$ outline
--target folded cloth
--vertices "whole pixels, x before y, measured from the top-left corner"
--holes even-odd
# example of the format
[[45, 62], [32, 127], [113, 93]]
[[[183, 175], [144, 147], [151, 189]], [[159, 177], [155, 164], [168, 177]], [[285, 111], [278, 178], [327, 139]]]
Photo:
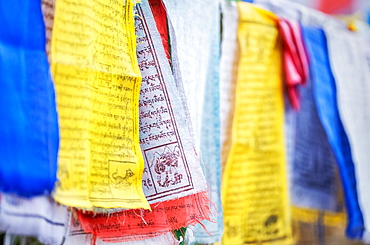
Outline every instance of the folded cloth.
[[300, 106], [299, 85], [303, 85], [306, 84], [308, 77], [308, 58], [302, 38], [301, 29], [300, 25], [297, 21], [289, 20], [283, 18], [279, 18], [278, 25], [283, 38], [283, 54], [285, 77], [286, 87], [286, 91], [288, 95], [290, 102], [294, 109], [298, 110]]
[[61, 244], [64, 239], [69, 217], [69, 213], [67, 207], [59, 204], [49, 197], [45, 196], [38, 196], [30, 198], [24, 198], [14, 195], [0, 193], [0, 230], [10, 234], [25, 236], [32, 236], [37, 237], [39, 241], [45, 244]]

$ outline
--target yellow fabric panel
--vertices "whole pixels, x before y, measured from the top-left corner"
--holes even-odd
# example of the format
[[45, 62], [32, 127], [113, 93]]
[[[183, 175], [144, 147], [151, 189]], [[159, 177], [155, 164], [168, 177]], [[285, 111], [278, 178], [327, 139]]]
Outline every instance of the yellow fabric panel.
[[245, 244], [277, 244], [288, 245], [293, 243], [292, 239], [290, 210], [288, 202], [285, 151], [284, 146], [283, 119], [284, 115], [281, 55], [282, 51], [281, 42], [276, 24], [277, 19], [272, 13], [259, 9], [248, 3], [239, 2], [240, 21], [238, 32], [238, 38], [241, 49], [236, 91], [235, 114], [233, 124], [232, 145], [224, 175], [222, 193], [225, 228], [223, 243], [228, 245]]
[[133, 13], [133, 3], [129, 0], [56, 0], [56, 6], [51, 49], [52, 72], [56, 87], [61, 136], [59, 158], [58, 180], [54, 197], [58, 202], [70, 206], [89, 209], [94, 207], [111, 208], [149, 208], [142, 189], [143, 158], [140, 150], [138, 128], [138, 106], [141, 77], [136, 56], [136, 42]]

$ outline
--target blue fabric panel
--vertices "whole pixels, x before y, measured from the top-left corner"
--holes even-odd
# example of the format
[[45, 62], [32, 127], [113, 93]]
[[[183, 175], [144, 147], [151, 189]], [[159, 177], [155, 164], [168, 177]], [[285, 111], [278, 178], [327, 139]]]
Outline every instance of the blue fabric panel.
[[337, 98], [335, 81], [330, 66], [326, 38], [324, 31], [316, 28], [304, 27], [303, 30], [304, 37], [309, 53], [311, 64], [311, 74], [314, 90], [314, 96], [320, 120], [324, 127], [338, 163], [345, 201], [348, 219], [346, 234], [349, 238], [356, 239], [361, 239], [364, 231], [364, 222], [361, 210], [359, 205], [356, 186], [355, 167], [352, 158], [350, 145], [339, 114], [337, 102]]
[[0, 172], [0, 190], [4, 192], [13, 193], [24, 196], [31, 196], [49, 193], [53, 188], [56, 178], [57, 156], [59, 141], [58, 122], [56, 109], [55, 94], [45, 50], [45, 28], [41, 8], [41, 0], [8, 0], [0, 2], [0, 21], [1, 25], [0, 38]]

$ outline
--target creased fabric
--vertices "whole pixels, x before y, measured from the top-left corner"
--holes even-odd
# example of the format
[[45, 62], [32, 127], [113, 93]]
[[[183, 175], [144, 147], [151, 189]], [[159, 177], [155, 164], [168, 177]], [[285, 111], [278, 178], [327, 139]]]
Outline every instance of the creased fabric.
[[201, 167], [201, 163], [191, 129], [187, 108], [183, 106], [181, 98], [184, 93], [175, 81], [158, 32], [156, 28], [156, 24], [147, 1], [143, 1], [136, 9], [140, 17], [136, 18], [137, 54], [139, 65], [143, 79], [140, 93], [139, 110], [139, 126], [141, 149], [144, 156], [145, 167], [143, 177], [143, 187], [146, 197], [150, 203], [171, 200], [205, 191], [207, 187]]
[[352, 238], [360, 238], [364, 224], [360, 208], [358, 204], [358, 200], [356, 188], [356, 182], [354, 174], [354, 164], [352, 158], [351, 148], [338, 111], [337, 90], [334, 78], [330, 66], [325, 33], [321, 30], [317, 28], [307, 28], [305, 30], [305, 38], [310, 39], [307, 43], [310, 52], [312, 72], [312, 77], [314, 84], [314, 95], [320, 119], [326, 131], [337, 161], [340, 172], [344, 194], [346, 207], [348, 215], [347, 235]]
[[170, 50], [170, 46], [169, 33], [167, 21], [167, 15], [166, 10], [164, 4], [161, 0], [149, 0], [150, 7], [153, 14], [153, 16], [155, 20], [157, 29], [161, 37], [162, 42], [166, 55], [167, 59], [170, 61], [171, 57]]
[[178, 68], [181, 74], [191, 118], [191, 123], [194, 129], [194, 135], [196, 138], [196, 148], [200, 150], [200, 142], [204, 101], [204, 97], [206, 89], [206, 84], [208, 77], [208, 70], [209, 64], [213, 62], [210, 55], [211, 49], [210, 43], [212, 43], [214, 32], [210, 31], [205, 32], [204, 30], [212, 29], [218, 13], [218, 1], [213, 1], [209, 0], [203, 1], [197, 1], [193, 0], [184, 2], [163, 0], [167, 11], [169, 21], [173, 28], [170, 32], [171, 40], [173, 34], [175, 37], [175, 43], [177, 48], [176, 52], [178, 57], [178, 67], [174, 66], [175, 73]]
[[168, 201], [156, 203], [151, 205], [152, 211], [141, 209], [122, 211], [111, 214], [95, 214], [91, 212], [86, 212], [78, 211], [78, 216], [84, 231], [100, 238], [104, 241], [108, 241], [112, 237], [116, 237], [116, 240], [124, 242], [148, 239], [188, 225], [194, 225], [208, 218], [209, 212], [209, 203], [205, 202], [205, 198], [197, 194], [192, 197], [184, 198], [180, 198], [175, 201]]
[[277, 26], [277, 17], [272, 13], [261, 9], [251, 4], [238, 2], [240, 18], [238, 33], [238, 38], [241, 48], [236, 94], [235, 114], [233, 123], [232, 146], [223, 179], [222, 194], [224, 209], [225, 231], [222, 243], [229, 244], [261, 243], [266, 244], [291, 244], [292, 242], [286, 173], [286, 167], [283, 126], [284, 109], [283, 104], [282, 57], [282, 45]]
[[[172, 232], [162, 233], [164, 234], [159, 234], [150, 238], [140, 240], [128, 241], [123, 241], [121, 236], [114, 233], [110, 236], [105, 237], [104, 240], [101, 238], [89, 233], [86, 233], [83, 229], [80, 223], [76, 214], [71, 212], [70, 218], [68, 223], [66, 236], [64, 242], [60, 245], [106, 245], [110, 244], [123, 245], [143, 245], [162, 244], [175, 245], [180, 243], [174, 236]], [[106, 222], [101, 225], [108, 225]]]
[[[295, 139], [293, 167], [291, 184], [292, 198], [292, 203], [296, 206], [311, 209], [317, 209], [323, 211], [338, 212], [342, 210], [341, 204], [339, 198], [340, 189], [336, 178], [337, 168], [337, 163], [331, 146], [328, 139], [325, 129], [322, 124], [318, 114], [317, 106], [324, 106], [321, 104], [317, 104], [315, 100], [315, 88], [319, 86], [316, 80], [312, 79], [305, 86], [300, 88], [301, 100], [301, 106], [300, 110], [296, 112]], [[319, 47], [320, 43], [316, 42], [315, 37], [309, 28], [303, 27], [304, 39], [307, 46], [310, 47], [314, 45], [316, 49], [325, 49], [325, 46]], [[314, 55], [311, 48], [310, 56]]]
[[239, 48], [237, 38], [237, 30], [239, 19], [238, 11], [236, 3], [225, 0], [221, 2], [223, 19], [222, 17], [222, 24], [223, 32], [221, 46], [220, 69], [220, 131], [222, 172], [226, 164], [231, 145], [232, 129], [232, 123], [234, 115], [235, 101], [235, 92], [237, 73], [238, 72]]
[[[137, 39], [137, 55], [143, 80], [139, 105], [140, 113], [140, 140], [145, 162], [144, 174], [142, 183], [144, 191], [148, 200], [151, 204], [152, 211], [134, 210], [121, 211], [111, 214], [96, 214], [77, 211], [82, 225], [86, 233], [91, 233], [100, 238], [104, 241], [110, 237], [119, 237], [121, 241], [141, 240], [151, 238], [188, 225], [194, 225], [209, 218], [210, 205], [206, 190], [206, 186], [199, 158], [196, 154], [194, 140], [187, 121], [183, 120], [187, 115], [181, 99], [181, 89], [178, 85], [179, 81], [175, 82], [158, 32], [148, 2], [143, 0], [137, 7], [136, 27]], [[114, 224], [111, 228], [104, 224]]]
[[[322, 99], [317, 99], [318, 110], [319, 116], [324, 127], [337, 160], [339, 172], [343, 189], [347, 215], [348, 219], [346, 234], [349, 238], [357, 239], [361, 239], [364, 227], [364, 223], [358, 199], [358, 190], [356, 186], [356, 175], [355, 171], [356, 162], [352, 158], [350, 142], [348, 142], [347, 133], [342, 123], [342, 115], [338, 113], [339, 100], [337, 97], [335, 88], [337, 81], [334, 79], [332, 71], [333, 67], [328, 63], [329, 57], [325, 51], [320, 51], [321, 58], [313, 56], [311, 58], [317, 61], [311, 61], [311, 68], [318, 72], [313, 72], [313, 80], [319, 82], [323, 79], [326, 83], [331, 82], [331, 87], [324, 86], [325, 90], [326, 102]], [[327, 46], [325, 36], [330, 40], [329, 37], [338, 30], [340, 30], [344, 27], [342, 22], [334, 19], [322, 13], [288, 1], [278, 0], [274, 1], [266, 0], [256, 0], [256, 3], [272, 11], [285, 18], [289, 18], [300, 21], [302, 25], [324, 29], [325, 33], [324, 36], [319, 38], [315, 41], [320, 43], [321, 48]], [[325, 27], [329, 24], [331, 27], [335, 26], [330, 33]], [[321, 109], [324, 103], [327, 104], [325, 111]], [[316, 65], [319, 60], [321, 65]], [[338, 100], [338, 105], [334, 102]], [[331, 106], [328, 105], [330, 100]], [[316, 98], [323, 98], [318, 96]]]
[[[200, 154], [204, 164], [203, 169], [206, 176], [208, 188], [208, 194], [210, 198], [211, 217], [211, 222], [206, 221], [201, 224], [189, 229], [194, 229], [194, 240], [188, 242], [207, 243], [211, 243], [220, 241], [222, 233], [222, 211], [220, 199], [220, 167], [221, 163], [220, 152], [220, 142], [219, 133], [220, 129], [219, 106], [219, 74], [218, 74], [220, 46], [219, 11], [219, 1], [190, 1], [184, 2], [168, 1], [164, 1], [172, 28], [170, 32], [172, 47], [176, 47], [177, 60], [174, 63], [173, 67], [174, 73], [180, 73], [182, 78], [182, 85], [185, 91], [186, 99], [189, 108], [190, 122], [194, 130], [194, 134], [196, 145], [196, 149], [200, 149]], [[187, 10], [192, 8], [192, 12]]]
[[16, 3], [8, 1], [0, 2], [0, 20], [2, 24], [0, 35], [0, 68], [1, 74], [0, 83], [1, 87], [0, 96], [0, 190], [7, 193], [15, 193], [22, 196], [33, 196], [51, 193], [56, 180], [57, 156], [59, 144], [59, 133], [54, 88], [51, 78], [45, 50], [45, 27], [41, 10], [41, 1], [23, 0]]
[[[212, 19], [213, 23], [212, 28], [208, 29], [208, 32], [211, 32], [211, 43], [205, 47], [209, 47], [209, 61], [207, 69], [207, 74], [206, 89], [204, 97], [203, 114], [201, 124], [201, 153], [204, 164], [204, 170], [206, 177], [208, 188], [208, 193], [210, 200], [210, 221], [204, 221], [194, 227], [187, 227], [193, 230], [194, 239], [194, 243], [210, 244], [221, 241], [223, 230], [223, 212], [221, 202], [220, 190], [221, 186], [221, 177], [220, 120], [220, 103], [219, 70], [220, 48], [220, 13], [217, 5], [212, 3], [210, 10], [212, 14]], [[218, 1], [213, 1], [217, 3]]]
[[67, 207], [57, 203], [49, 197], [45, 196], [37, 196], [30, 198], [24, 198], [14, 195], [0, 193], [0, 231], [15, 235], [26, 236], [32, 236], [37, 237], [40, 242], [50, 245], [61, 244], [64, 239], [69, 218], [69, 213]]
[[303, 85], [306, 84], [308, 77], [308, 60], [301, 33], [301, 29], [300, 24], [296, 21], [288, 20], [283, 18], [279, 18], [279, 29], [282, 35], [283, 41], [283, 53], [284, 65], [286, 88], [286, 92], [288, 96], [290, 102], [292, 106], [295, 110], [299, 110], [300, 106], [299, 85]]
[[[370, 133], [368, 126], [370, 123], [370, 100], [368, 96], [370, 89], [370, 68], [368, 61], [366, 46], [368, 45], [365, 38], [359, 34], [349, 31], [344, 23], [332, 21], [323, 27], [327, 36], [327, 40], [330, 63], [336, 83], [337, 89], [337, 97], [339, 113], [343, 123], [344, 130], [346, 131], [351, 148], [352, 156], [355, 167], [353, 171], [356, 176], [356, 182], [351, 183], [357, 186], [358, 200], [363, 216], [366, 234], [370, 232], [370, 196], [367, 189], [370, 185], [370, 180], [367, 175], [370, 171], [369, 151]], [[358, 232], [360, 235], [362, 227], [359, 227]]]
[[110, 208], [150, 208], [144, 195], [142, 187], [142, 175], [144, 167], [144, 162], [139, 143], [139, 110], [138, 106], [141, 81], [142, 80], [135, 52], [136, 46], [133, 5], [132, 1], [128, 0], [111, 2], [107, 0], [101, 1], [76, 1], [60, 0], [56, 2], [51, 51], [52, 72], [56, 86], [61, 135], [60, 148], [58, 159], [58, 180], [54, 196], [57, 201], [66, 205], [92, 210], [93, 207]]

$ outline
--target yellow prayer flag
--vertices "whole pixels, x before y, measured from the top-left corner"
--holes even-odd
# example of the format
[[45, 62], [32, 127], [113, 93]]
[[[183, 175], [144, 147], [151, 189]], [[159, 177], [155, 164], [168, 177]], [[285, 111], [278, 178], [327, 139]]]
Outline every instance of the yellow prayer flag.
[[240, 18], [238, 37], [241, 51], [236, 89], [236, 98], [232, 137], [232, 145], [224, 175], [222, 194], [224, 209], [225, 230], [223, 243], [228, 245], [247, 244], [277, 244], [288, 245], [292, 243], [291, 220], [288, 202], [283, 126], [283, 95], [281, 53], [282, 49], [277, 26], [277, 18], [271, 13], [260, 9], [248, 3], [238, 2]]
[[60, 143], [58, 180], [55, 193], [55, 199], [62, 204], [82, 208], [90, 209], [94, 207], [111, 208], [149, 208], [142, 189], [143, 158], [140, 150], [138, 128], [138, 106], [141, 77], [136, 56], [136, 39], [135, 35], [132, 0], [57, 0], [56, 5], [51, 50], [52, 72], [55, 83], [57, 95], [57, 103], [60, 121]]

